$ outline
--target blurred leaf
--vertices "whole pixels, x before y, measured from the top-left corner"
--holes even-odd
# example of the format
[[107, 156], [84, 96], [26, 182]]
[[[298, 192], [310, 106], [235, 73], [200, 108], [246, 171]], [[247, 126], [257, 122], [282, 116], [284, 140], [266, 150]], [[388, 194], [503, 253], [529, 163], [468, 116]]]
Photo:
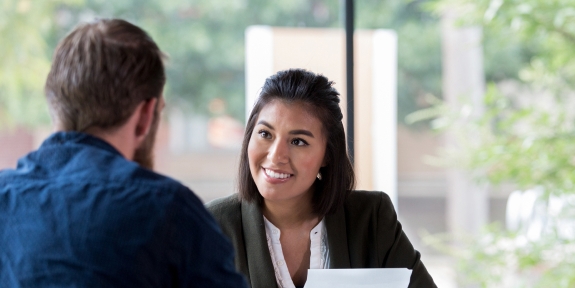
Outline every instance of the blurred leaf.
[[[444, 122], [440, 129], [447, 130], [457, 139], [458, 147], [447, 148], [438, 152], [442, 160], [435, 163], [467, 169], [478, 181], [492, 184], [510, 183], [521, 189], [542, 188], [547, 198], [540, 200], [548, 207], [549, 196], [575, 195], [575, 112], [575, 48], [574, 0], [507, 0], [438, 0], [430, 5], [438, 15], [451, 11], [458, 11], [462, 17], [458, 22], [462, 25], [482, 25], [485, 36], [485, 47], [486, 67], [488, 83], [483, 105], [485, 110], [481, 117], [474, 119], [461, 112], [470, 104], [463, 101], [457, 106], [435, 103], [432, 107], [413, 114], [416, 121], [432, 114], [428, 111], [443, 111], [433, 120]], [[541, 238], [528, 240], [525, 233], [512, 233], [492, 224], [478, 236], [462, 238], [458, 235], [450, 235], [450, 240], [463, 246], [468, 253], [457, 254], [459, 247], [435, 240], [427, 242], [447, 250], [458, 259], [460, 282], [485, 287], [574, 287], [575, 234], [566, 238], [563, 230], [575, 223], [575, 213], [567, 213], [574, 209], [572, 203], [559, 214], [546, 214], [544, 226], [548, 228]], [[505, 72], [507, 64], [519, 67]], [[561, 226], [562, 220], [570, 224]]]

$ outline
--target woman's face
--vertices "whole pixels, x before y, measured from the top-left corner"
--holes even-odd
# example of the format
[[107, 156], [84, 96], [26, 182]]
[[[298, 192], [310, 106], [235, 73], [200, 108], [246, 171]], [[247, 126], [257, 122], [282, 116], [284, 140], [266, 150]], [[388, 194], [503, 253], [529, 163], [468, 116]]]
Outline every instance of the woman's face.
[[326, 147], [326, 140], [322, 132], [322, 125], [320, 120], [307, 111], [301, 103], [286, 104], [279, 100], [274, 100], [265, 106], [260, 112], [250, 139], [248, 147], [248, 156], [251, 174], [260, 193], [266, 201], [279, 201], [300, 199], [312, 193], [311, 189], [321, 166], [324, 166], [324, 158]]

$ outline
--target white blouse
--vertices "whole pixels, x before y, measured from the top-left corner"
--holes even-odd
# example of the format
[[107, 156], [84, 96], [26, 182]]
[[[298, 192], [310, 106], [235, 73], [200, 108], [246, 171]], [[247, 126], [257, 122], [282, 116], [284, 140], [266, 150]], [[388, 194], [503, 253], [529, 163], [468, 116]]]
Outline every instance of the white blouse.
[[[280, 237], [281, 231], [276, 227], [264, 216], [266, 235], [267, 242], [273, 265], [277, 284], [279, 288], [296, 288], [289, 273], [284, 257], [280, 241]], [[310, 259], [310, 269], [327, 269], [329, 264], [329, 250], [327, 240], [327, 234], [325, 228], [323, 219], [310, 231], [310, 238], [311, 242], [310, 249], [311, 254]]]

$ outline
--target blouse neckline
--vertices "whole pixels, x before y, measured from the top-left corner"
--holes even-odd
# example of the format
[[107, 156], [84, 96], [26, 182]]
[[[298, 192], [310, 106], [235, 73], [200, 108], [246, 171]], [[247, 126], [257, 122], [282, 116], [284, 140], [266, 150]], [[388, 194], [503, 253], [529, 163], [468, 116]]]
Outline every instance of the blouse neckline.
[[[280, 240], [281, 231], [264, 216], [263, 215], [267, 243], [271, 258], [278, 287], [283, 288], [296, 288], [292, 280], [284, 258]], [[324, 223], [324, 218], [310, 231], [310, 239], [311, 243], [310, 248], [310, 269], [328, 269], [329, 255], [326, 229]]]

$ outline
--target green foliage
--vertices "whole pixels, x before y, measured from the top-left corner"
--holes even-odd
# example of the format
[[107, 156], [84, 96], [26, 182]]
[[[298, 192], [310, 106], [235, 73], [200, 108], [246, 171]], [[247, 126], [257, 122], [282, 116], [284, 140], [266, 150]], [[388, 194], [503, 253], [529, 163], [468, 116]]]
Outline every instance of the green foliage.
[[[225, 99], [229, 113], [240, 120], [244, 117], [244, 30], [250, 25], [294, 26], [299, 27], [342, 27], [340, 0], [318, 0], [274, 1], [252, 0], [214, 1], [207, 0], [189, 1], [132, 0], [120, 1], [96, 0], [66, 0], [34, 2], [23, 0], [9, 0], [3, 2], [1, 10], [0, 39], [13, 45], [1, 47], [16, 51], [27, 60], [15, 61], [14, 52], [2, 53], [0, 64], [3, 72], [0, 87], [0, 106], [4, 107], [3, 123], [9, 120], [14, 124], [29, 124], [46, 123], [47, 115], [42, 90], [45, 76], [49, 68], [50, 56], [58, 40], [65, 36], [77, 23], [91, 20], [96, 17], [116, 17], [128, 19], [148, 31], [170, 57], [167, 67], [168, 81], [165, 94], [172, 104], [188, 107], [197, 113], [209, 113], [209, 103], [216, 98]], [[399, 38], [399, 119], [425, 105], [421, 98], [426, 94], [441, 95], [441, 74], [439, 29], [437, 18], [422, 8], [423, 1], [385, 1], [365, 0], [356, 2], [356, 28], [361, 29], [371, 29], [384, 28], [397, 30]], [[26, 13], [17, 12], [17, 5], [30, 7]]]
[[[442, 5], [436, 1], [411, 0], [403, 1], [379, 1], [379, 3], [387, 3], [387, 8], [369, 10], [386, 16], [388, 21], [380, 27], [392, 28], [397, 31], [399, 40], [398, 79], [398, 118], [401, 123], [414, 124], [406, 119], [407, 115], [429, 106], [429, 98], [442, 98], [441, 27], [440, 18]], [[496, 27], [485, 26], [485, 36], [483, 40], [485, 77], [487, 81], [500, 81], [506, 79], [518, 79], [520, 69], [531, 61], [538, 48], [535, 41], [524, 41], [514, 32]], [[370, 1], [358, 1], [356, 5], [361, 6]], [[390, 15], [378, 11], [392, 11]], [[365, 25], [360, 22], [358, 26]], [[370, 29], [375, 27], [367, 25]]]
[[[459, 107], [449, 106], [435, 99], [433, 106], [410, 115], [407, 120], [414, 122], [428, 118], [435, 118], [431, 125], [435, 129], [450, 128], [462, 144], [458, 151], [443, 151], [449, 162], [477, 172], [481, 180], [496, 184], [511, 182], [522, 188], [541, 186], [551, 193], [573, 193], [575, 174], [575, 115], [572, 111], [575, 77], [575, 36], [575, 27], [569, 19], [575, 20], [575, 11], [572, 7], [575, 1], [558, 1], [443, 0], [434, 2], [434, 8], [440, 13], [455, 11], [464, 17], [459, 18], [461, 25], [483, 25], [487, 46], [494, 51], [501, 46], [504, 54], [517, 52], [530, 61], [517, 62], [522, 64], [515, 78], [507, 73], [492, 78], [487, 90], [483, 107], [474, 107], [463, 98]], [[472, 117], [474, 109], [484, 109], [482, 117], [478, 119]], [[485, 61], [496, 66], [505, 65], [506, 61]], [[502, 39], [509, 38], [497, 45], [486, 39]], [[521, 50], [513, 50], [518, 43], [527, 48]], [[519, 80], [510, 83], [502, 80], [510, 78]]]
[[548, 235], [536, 240], [531, 240], [521, 234], [504, 230], [499, 224], [495, 223], [485, 227], [479, 236], [474, 237], [464, 234], [452, 235], [424, 235], [423, 242], [438, 249], [454, 257], [457, 261], [459, 283], [463, 285], [473, 285], [481, 287], [538, 287], [542, 288], [553, 287], [562, 287], [567, 288], [575, 286], [575, 276], [572, 272], [575, 267], [575, 239], [559, 239], [553, 235]]
[[[45, 76], [49, 68], [50, 56], [58, 41], [78, 23], [91, 20], [96, 17], [113, 17], [124, 18], [144, 28], [170, 57], [167, 65], [168, 83], [165, 94], [171, 104], [186, 107], [196, 113], [209, 114], [209, 103], [217, 98], [227, 101], [227, 112], [239, 120], [244, 118], [244, 30], [251, 25], [263, 25], [301, 27], [342, 27], [341, 1], [329, 0], [286, 0], [280, 1], [246, 0], [217, 1], [207, 0], [188, 1], [178, 0], [131, 0], [121, 1], [99, 0], [58, 0], [34, 2], [27, 0], [6, 0], [1, 3], [0, 37], [6, 45], [2, 45], [3, 52], [0, 57], [1, 76], [0, 85], [1, 123], [30, 124], [46, 123], [48, 119], [42, 91]], [[424, 100], [427, 94], [441, 97], [441, 41], [439, 17], [425, 9], [428, 0], [363, 0], [356, 2], [356, 28], [361, 29], [395, 29], [399, 39], [398, 80], [399, 113], [397, 118], [403, 123], [405, 115], [429, 105]], [[519, 67], [530, 60], [530, 52], [507, 35], [490, 42], [486, 39], [486, 54], [493, 55], [486, 63], [489, 79], [502, 79], [510, 75], [516, 75]], [[507, 43], [505, 49], [501, 49], [501, 43]]]
[[[428, 118], [434, 130], [450, 130], [459, 146], [440, 151], [440, 156], [433, 159], [435, 163], [467, 169], [479, 181], [493, 184], [510, 183], [522, 189], [540, 188], [546, 193], [537, 202], [542, 207], [545, 229], [536, 237], [529, 237], [525, 229], [513, 232], [506, 231], [496, 225], [489, 226], [478, 236], [447, 235], [427, 237], [428, 243], [454, 256], [458, 261], [458, 275], [462, 284], [474, 284], [483, 287], [575, 287], [575, 234], [564, 232], [575, 224], [575, 206], [569, 200], [575, 193], [575, 114], [572, 109], [575, 103], [573, 82], [575, 84], [575, 13], [573, 0], [510, 0], [438, 0], [433, 5], [438, 13], [457, 13], [461, 25], [482, 25], [484, 33], [486, 57], [493, 57], [498, 61], [486, 60], [486, 69], [505, 71], [499, 75], [491, 75], [482, 107], [474, 107], [467, 99], [461, 99], [459, 105], [449, 105], [436, 98], [430, 98], [432, 106], [409, 115], [407, 120], [413, 122]], [[506, 55], [518, 54], [519, 58], [510, 58], [512, 65], [519, 65], [516, 76], [504, 69], [509, 62]], [[550, 200], [556, 196], [565, 205], [559, 213], [554, 214]], [[475, 109], [482, 109], [482, 115], [478, 118]], [[501, 55], [496, 55], [499, 48]]]
[[[563, 80], [570, 90], [573, 86], [572, 80], [575, 76], [575, 49], [571, 49], [575, 43], [575, 1], [571, 0], [513, 0], [509, 1], [497, 0], [440, 0], [434, 2], [433, 6], [439, 14], [448, 11], [454, 11], [465, 16], [460, 19], [461, 25], [482, 25], [486, 31], [486, 38], [494, 35], [499, 36], [511, 37], [515, 41], [520, 41], [526, 49], [523, 53], [527, 56], [531, 56], [532, 66], [539, 65], [543, 67], [531, 67], [531, 69], [541, 69], [557, 80]], [[536, 81], [536, 79], [521, 79], [529, 81]]]
[[[148, 25], [142, 23], [158, 41], [171, 57], [168, 73], [169, 77], [167, 95], [191, 104], [197, 112], [205, 112], [210, 101], [215, 98], [222, 98], [228, 102], [232, 115], [239, 119], [243, 119], [244, 68], [244, 29], [250, 25], [293, 26], [300, 27], [341, 27], [342, 23], [340, 1], [327, 0], [305, 1], [277, 1], [245, 0], [223, 4], [219, 1], [198, 1], [193, 5], [174, 2], [160, 13], [174, 16]], [[437, 18], [421, 8], [422, 1], [379, 1], [368, 0], [356, 2], [356, 28], [361, 29], [373, 29], [384, 28], [397, 30], [399, 38], [399, 119], [403, 120], [404, 116], [426, 104], [421, 99], [422, 95], [428, 94], [441, 95], [441, 71], [439, 34]], [[177, 19], [182, 10], [196, 11], [195, 19]], [[124, 13], [116, 9], [113, 16], [126, 17]], [[139, 16], [133, 19], [138, 22], [146, 19]]]
[[244, 105], [245, 78], [244, 73], [244, 30], [251, 25], [329, 27], [338, 25], [338, 1], [274, 1], [252, 0], [214, 1], [209, 0], [189, 1], [174, 0], [116, 1], [87, 0], [85, 6], [69, 10], [73, 16], [66, 30], [68, 30], [79, 21], [95, 16], [125, 18], [143, 27], [170, 57], [167, 66], [168, 80], [165, 95], [174, 104], [187, 107], [196, 113], [209, 114], [209, 103], [215, 98], [226, 100], [228, 113], [239, 119], [243, 119]]
[[407, 115], [429, 105], [424, 101], [427, 94], [435, 95], [441, 98], [441, 44], [439, 18], [425, 9], [424, 4], [429, 1], [414, 0], [397, 0], [387, 1], [365, 0], [356, 2], [357, 19], [356, 26], [360, 29], [392, 29], [396, 31], [398, 36], [398, 121], [403, 124]]
[[49, 58], [52, 50], [45, 36], [53, 32], [56, 25], [53, 21], [59, 7], [64, 4], [69, 5], [78, 5], [82, 0], [42, 1], [20, 0], [3, 0], [0, 4], [0, 38], [3, 42], [0, 46], [0, 127], [12, 126], [16, 124], [29, 125], [40, 123], [47, 123], [49, 120], [42, 91], [44, 82], [50, 66]]
[[[472, 171], [474, 175], [479, 176], [477, 180], [493, 184], [512, 183], [522, 190], [542, 186], [547, 192], [558, 194], [575, 192], [575, 116], [570, 108], [575, 103], [570, 99], [557, 98], [547, 92], [541, 92], [530, 95], [526, 92], [512, 96], [502, 94], [495, 84], [490, 84], [485, 95], [483, 115], [478, 119], [474, 118], [472, 111], [475, 107], [463, 101], [463, 105], [454, 108], [436, 98], [433, 106], [409, 115], [408, 120], [412, 122], [432, 118], [432, 127], [437, 130], [449, 129], [460, 145], [455, 149], [446, 149], [441, 151], [442, 164], [449, 166], [458, 166]], [[521, 86], [513, 85], [516, 90]]]

